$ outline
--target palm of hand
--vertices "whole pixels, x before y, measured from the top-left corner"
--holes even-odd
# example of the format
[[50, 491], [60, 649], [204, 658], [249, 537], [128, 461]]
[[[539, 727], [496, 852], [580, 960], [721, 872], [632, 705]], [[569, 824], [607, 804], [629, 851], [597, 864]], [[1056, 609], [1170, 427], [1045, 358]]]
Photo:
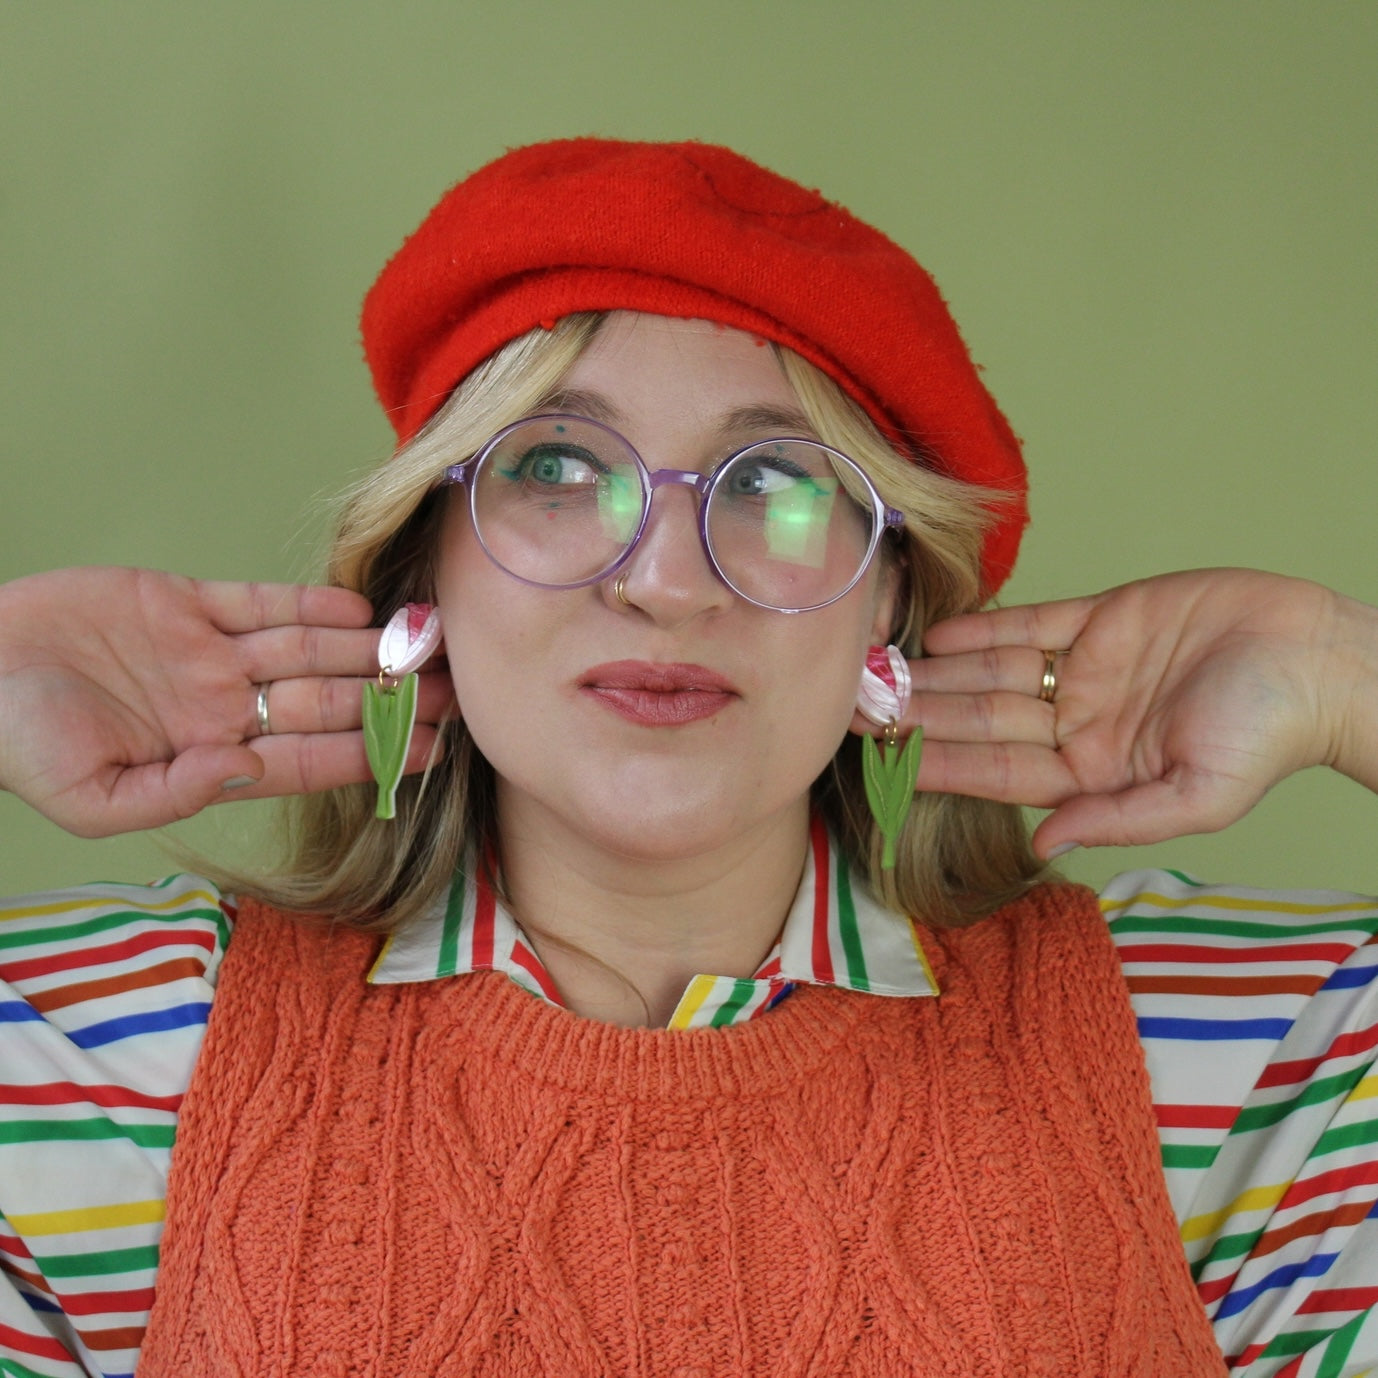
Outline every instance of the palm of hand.
[[[1323, 695], [1311, 676], [1330, 622], [1328, 592], [1311, 585], [1244, 571], [1201, 571], [1146, 580], [1091, 598], [974, 615], [932, 629], [927, 643], [934, 656], [915, 665], [915, 684], [943, 696], [974, 693], [985, 697], [983, 743], [971, 731], [937, 732], [925, 723], [928, 776], [920, 775], [920, 787], [943, 788], [1054, 809], [1035, 837], [1045, 853], [1067, 843], [1127, 845], [1222, 828], [1244, 814], [1272, 784], [1295, 769], [1326, 759], [1329, 724]], [[1066, 647], [1057, 662], [1058, 690], [1054, 706], [1030, 701], [1042, 661], [1041, 647]], [[919, 697], [914, 709], [922, 722], [929, 711], [942, 720], [945, 706]]]
[[[249, 734], [244, 719], [246, 676], [231, 638], [217, 631], [197, 608], [199, 600], [190, 581], [153, 580], [122, 570], [107, 572], [106, 592], [121, 605], [119, 615], [108, 620], [91, 618], [74, 622], [68, 610], [61, 618], [59, 642], [28, 639], [10, 647], [5, 710], [13, 730], [6, 731], [17, 769], [5, 773], [16, 793], [32, 792], [56, 801], [99, 784], [112, 766], [137, 766], [170, 761], [190, 747], [239, 743]], [[168, 647], [177, 647], [176, 672], [167, 661]], [[43, 732], [24, 731], [24, 725], [43, 723]], [[36, 619], [47, 610], [33, 607]]]
[[[205, 583], [154, 572], [123, 569], [75, 569], [19, 580], [0, 591], [0, 782], [60, 825], [85, 836], [156, 826], [187, 816], [222, 796], [227, 782], [248, 777], [244, 796], [324, 788], [368, 777], [358, 722], [358, 679], [376, 669], [376, 633], [366, 630], [371, 613], [366, 600], [344, 590], [271, 585]], [[273, 681], [273, 737], [257, 735], [257, 684]], [[425, 694], [431, 719], [446, 690], [431, 682]], [[427, 749], [434, 735], [422, 730], [416, 749]]]

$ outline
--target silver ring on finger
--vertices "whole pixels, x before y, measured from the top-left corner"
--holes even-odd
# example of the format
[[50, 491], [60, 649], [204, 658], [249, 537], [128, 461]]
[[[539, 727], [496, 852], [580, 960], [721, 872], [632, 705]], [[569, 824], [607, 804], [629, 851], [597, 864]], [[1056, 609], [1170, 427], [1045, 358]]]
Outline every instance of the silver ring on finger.
[[1054, 702], [1058, 687], [1058, 679], [1056, 671], [1056, 665], [1059, 652], [1045, 649], [1043, 653], [1045, 663], [1038, 697], [1040, 701], [1050, 704]]
[[259, 736], [271, 735], [272, 731], [269, 713], [268, 694], [271, 682], [265, 682], [258, 685], [256, 700], [256, 715]]

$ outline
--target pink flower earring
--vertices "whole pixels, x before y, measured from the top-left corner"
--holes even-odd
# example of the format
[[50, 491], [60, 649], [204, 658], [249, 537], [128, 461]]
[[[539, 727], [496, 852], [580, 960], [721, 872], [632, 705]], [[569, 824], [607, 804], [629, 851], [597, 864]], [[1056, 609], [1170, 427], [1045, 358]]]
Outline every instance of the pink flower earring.
[[378, 655], [380, 668], [377, 684], [365, 683], [363, 691], [363, 728], [367, 758], [378, 789], [375, 816], [381, 819], [395, 818], [395, 795], [404, 771], [416, 715], [418, 680], [417, 669], [436, 651], [442, 637], [439, 613], [431, 605], [407, 603], [394, 614], [381, 632]]
[[884, 728], [884, 756], [871, 735], [862, 736], [863, 779], [868, 805], [883, 839], [882, 868], [889, 870], [895, 865], [895, 843], [912, 804], [922, 748], [922, 728], [915, 728], [901, 749], [897, 727], [912, 698], [912, 684], [907, 660], [897, 646], [869, 647], [855, 703], [861, 715]]

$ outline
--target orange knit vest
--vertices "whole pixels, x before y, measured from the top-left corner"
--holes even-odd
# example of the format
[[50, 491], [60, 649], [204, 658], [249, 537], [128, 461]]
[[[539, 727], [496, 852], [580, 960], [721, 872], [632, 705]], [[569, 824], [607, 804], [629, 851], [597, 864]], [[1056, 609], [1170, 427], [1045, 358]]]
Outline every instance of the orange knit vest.
[[363, 980], [377, 942], [350, 931], [311, 927], [249, 903], [241, 912], [177, 1135], [158, 1288], [138, 1378], [394, 1378], [784, 1375], [1219, 1378], [1225, 1369], [1184, 1262], [1164, 1184], [1141, 1050], [1121, 974], [1092, 894], [1048, 886], [968, 931], [922, 934], [944, 993], [939, 998], [893, 999], [805, 986], [768, 1015], [734, 1028], [675, 1032], [603, 1026], [538, 1000], [498, 974], [369, 988]]

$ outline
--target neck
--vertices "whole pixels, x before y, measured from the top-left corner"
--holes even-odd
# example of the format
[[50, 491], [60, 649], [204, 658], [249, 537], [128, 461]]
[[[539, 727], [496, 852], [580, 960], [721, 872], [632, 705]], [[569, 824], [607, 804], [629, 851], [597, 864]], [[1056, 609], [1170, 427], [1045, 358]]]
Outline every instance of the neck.
[[809, 805], [806, 799], [694, 856], [637, 856], [574, 833], [543, 812], [503, 806], [500, 790], [500, 833], [502, 874], [509, 906], [558, 988], [566, 1006], [581, 1016], [624, 1026], [665, 1027], [694, 975], [750, 977], [774, 945], [796, 894], [807, 854]]

